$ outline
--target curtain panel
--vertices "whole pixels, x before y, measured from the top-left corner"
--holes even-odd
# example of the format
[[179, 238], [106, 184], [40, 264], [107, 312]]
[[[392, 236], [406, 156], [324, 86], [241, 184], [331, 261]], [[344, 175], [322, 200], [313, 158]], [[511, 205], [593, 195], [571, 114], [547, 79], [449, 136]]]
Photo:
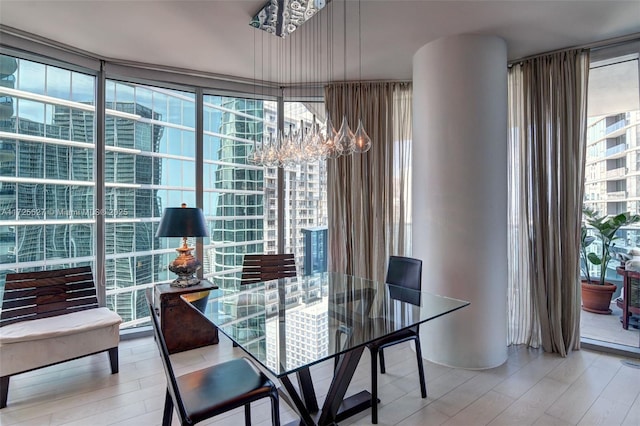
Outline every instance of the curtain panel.
[[580, 298], [579, 251], [585, 163], [587, 110], [587, 85], [589, 69], [589, 52], [573, 50], [534, 58], [512, 66], [509, 71], [509, 139], [509, 284], [508, 303], [509, 325], [508, 334], [509, 344], [526, 344], [565, 356], [572, 350], [579, 349]]
[[354, 132], [360, 118], [373, 143], [371, 149], [363, 154], [355, 154], [328, 161], [327, 174], [327, 195], [329, 230], [329, 266], [330, 270], [378, 280], [384, 280], [388, 256], [393, 255], [407, 255], [410, 247], [410, 206], [409, 202], [410, 188], [412, 92], [410, 83], [338, 83], [325, 86], [325, 104], [330, 118], [337, 130], [345, 116]]

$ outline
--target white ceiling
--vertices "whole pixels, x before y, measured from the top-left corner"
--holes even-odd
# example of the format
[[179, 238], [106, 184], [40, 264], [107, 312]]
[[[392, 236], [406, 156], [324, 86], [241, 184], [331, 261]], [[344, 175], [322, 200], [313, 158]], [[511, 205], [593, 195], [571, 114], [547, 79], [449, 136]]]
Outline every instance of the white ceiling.
[[[251, 18], [267, 0], [147, 1], [53, 0], [46, 1], [0, 0], [0, 24], [38, 35], [107, 58], [161, 65], [249, 79], [284, 83], [295, 82], [342, 80], [345, 74], [343, 63], [343, 1], [336, 0], [285, 40], [248, 26]], [[347, 80], [411, 80], [413, 54], [423, 45], [440, 37], [461, 34], [483, 34], [501, 36], [507, 43], [509, 60], [561, 48], [591, 43], [640, 31], [640, 1], [560, 1], [538, 0], [491, 1], [361, 0], [361, 31], [358, 31], [358, 0], [347, 0]]]

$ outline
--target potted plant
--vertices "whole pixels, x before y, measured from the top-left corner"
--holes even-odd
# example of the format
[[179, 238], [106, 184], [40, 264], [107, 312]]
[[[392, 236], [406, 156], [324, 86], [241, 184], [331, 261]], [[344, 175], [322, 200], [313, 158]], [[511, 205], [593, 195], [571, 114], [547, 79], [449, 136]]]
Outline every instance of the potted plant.
[[[640, 221], [640, 216], [627, 212], [618, 214], [614, 216], [600, 215], [596, 212], [588, 208], [583, 208], [583, 214], [586, 224], [593, 228], [595, 235], [588, 235], [588, 228], [583, 224], [581, 231], [581, 265], [583, 273], [583, 279], [581, 283], [582, 295], [582, 309], [589, 312], [608, 314], [612, 313], [609, 307], [612, 295], [616, 291], [616, 286], [605, 281], [607, 267], [614, 255], [613, 250], [618, 239], [616, 233], [620, 228]], [[599, 272], [597, 280], [592, 278], [589, 272], [589, 264], [597, 265]], [[587, 247], [591, 244], [598, 239], [602, 246], [595, 252], [587, 252]]]

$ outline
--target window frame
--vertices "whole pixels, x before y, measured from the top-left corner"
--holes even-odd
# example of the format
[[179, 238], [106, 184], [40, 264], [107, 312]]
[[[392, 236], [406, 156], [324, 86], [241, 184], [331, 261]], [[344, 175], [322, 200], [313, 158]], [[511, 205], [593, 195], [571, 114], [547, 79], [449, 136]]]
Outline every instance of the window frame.
[[[45, 44], [12, 35], [5, 37], [8, 33], [1, 29], [2, 41], [0, 48], [0, 54], [55, 67], [92, 76], [95, 80], [95, 100], [94, 119], [96, 136], [94, 138], [94, 164], [93, 168], [95, 179], [94, 201], [96, 210], [101, 211], [105, 209], [106, 203], [105, 157], [106, 131], [106, 90], [107, 80], [128, 82], [161, 88], [196, 93], [195, 107], [196, 111], [195, 123], [196, 143], [196, 185], [195, 190], [197, 207], [202, 207], [203, 203], [202, 195], [203, 191], [202, 167], [203, 159], [202, 147], [203, 143], [203, 99], [206, 95], [235, 97], [258, 100], [276, 101], [277, 105], [276, 117], [279, 130], [282, 131], [284, 126], [284, 102], [306, 101], [323, 102], [323, 88], [319, 86], [307, 88], [302, 99], [295, 90], [287, 93], [275, 85], [250, 83], [232, 78], [217, 76], [186, 70], [166, 70], [161, 67], [146, 67], [135, 64], [127, 64], [112, 62], [58, 44], [54, 42]], [[98, 214], [95, 218], [95, 235], [93, 261], [95, 265], [94, 273], [100, 303], [104, 305], [106, 301], [105, 270], [107, 261], [105, 232], [106, 228], [105, 217]], [[279, 213], [276, 225], [280, 242], [276, 245], [281, 251], [284, 244], [284, 216]], [[262, 231], [250, 230], [251, 234], [266, 241], [267, 233], [264, 226]], [[196, 247], [197, 257], [203, 258], [202, 242], [198, 241]], [[282, 199], [285, 186], [278, 184], [276, 198]], [[143, 330], [134, 328], [123, 330], [127, 335]], [[278, 172], [279, 182], [282, 182], [281, 167]], [[264, 216], [267, 225], [266, 211], [261, 212]], [[265, 126], [272, 123], [267, 121], [265, 116]]]

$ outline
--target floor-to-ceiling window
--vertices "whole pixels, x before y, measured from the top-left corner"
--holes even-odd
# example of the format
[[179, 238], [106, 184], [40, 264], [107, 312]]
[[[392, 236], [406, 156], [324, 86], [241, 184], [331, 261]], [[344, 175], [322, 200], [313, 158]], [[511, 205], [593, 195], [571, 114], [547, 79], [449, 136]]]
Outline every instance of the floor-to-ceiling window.
[[[584, 205], [603, 215], [613, 215], [625, 212], [640, 213], [640, 112], [639, 65], [640, 43], [636, 42], [592, 51], [589, 85], [587, 143]], [[621, 310], [617, 306], [616, 299], [621, 296], [622, 278], [614, 269], [620, 263], [613, 261], [607, 273], [607, 280], [616, 284], [618, 288], [611, 302], [612, 315], [603, 315], [581, 312], [581, 336], [601, 341], [636, 347], [640, 344], [638, 328], [631, 327], [623, 331], [620, 321]], [[616, 252], [627, 253], [630, 248], [640, 247], [640, 224], [621, 228], [614, 246]], [[598, 250], [597, 240], [589, 250]], [[592, 273], [597, 276], [597, 268], [592, 264]]]
[[[308, 273], [320, 270], [326, 270], [326, 257], [328, 251], [326, 245], [328, 219], [327, 214], [326, 179], [326, 160], [315, 160], [284, 167], [284, 241], [284, 252], [294, 253], [299, 272]], [[285, 102], [284, 108], [285, 116], [285, 129], [292, 128], [294, 132], [303, 130], [303, 134], [308, 134], [313, 124], [314, 115], [313, 111], [324, 111], [324, 103]], [[275, 244], [272, 240], [268, 238], [268, 244]]]
[[264, 169], [250, 163], [248, 158], [253, 148], [254, 141], [260, 142], [264, 129], [265, 106], [274, 102], [244, 98], [204, 95], [203, 174], [203, 211], [210, 228], [210, 237], [204, 241], [204, 268], [205, 276], [222, 288], [235, 287], [239, 282], [239, 274], [244, 253], [262, 253], [264, 249], [264, 238], [265, 232], [264, 209], [265, 190], [264, 185]]
[[[282, 198], [278, 195], [278, 171], [276, 167], [267, 167], [254, 163], [252, 156], [255, 149], [278, 134], [277, 117], [277, 102], [258, 99], [205, 95], [203, 114], [203, 209], [210, 231], [210, 237], [204, 240], [204, 272], [206, 277], [224, 290], [236, 291], [240, 283], [243, 255], [249, 253], [277, 253], [280, 231], [285, 235], [285, 252], [295, 253], [299, 271], [303, 272], [305, 265], [305, 231], [326, 225], [326, 194], [324, 161], [284, 166], [284, 192]], [[265, 334], [256, 332], [264, 328], [268, 312], [256, 313], [257, 301], [241, 299], [242, 305], [234, 303], [220, 307], [227, 311], [243, 312], [249, 317], [235, 325], [247, 336]], [[313, 116], [302, 103], [285, 103], [284, 118], [286, 133], [295, 132], [310, 126]], [[296, 305], [302, 298], [302, 288], [287, 288], [287, 303]], [[284, 230], [278, 230], [278, 203], [284, 203]], [[315, 252], [326, 255], [323, 244], [314, 244]], [[267, 342], [260, 339], [252, 343], [257, 348], [264, 348]]]
[[[123, 316], [123, 329], [147, 324], [148, 314], [144, 301], [144, 291], [158, 283], [170, 282], [174, 277], [167, 267], [176, 254], [180, 238], [159, 238], [155, 235], [164, 207], [195, 206], [202, 190], [202, 205], [211, 235], [203, 240], [203, 275], [223, 287], [237, 285], [244, 253], [278, 253], [278, 239], [284, 235], [284, 252], [295, 252], [300, 272], [304, 272], [308, 254], [307, 245], [313, 249], [316, 270], [326, 256], [326, 239], [314, 234], [326, 224], [326, 201], [325, 169], [323, 161], [288, 166], [283, 170], [285, 194], [279, 194], [278, 168], [261, 166], [250, 160], [255, 147], [269, 137], [278, 135], [278, 115], [282, 113], [287, 127], [297, 132], [309, 127], [313, 117], [304, 103], [285, 103], [285, 112], [279, 111], [276, 98], [254, 99], [253, 95], [216, 95], [210, 88], [201, 99], [189, 84], [155, 82], [141, 77], [138, 69], [132, 79], [105, 77], [104, 100], [98, 98], [99, 71], [85, 71], [81, 66], [54, 64], [0, 55], [0, 268], [3, 272], [49, 269], [87, 264], [95, 268], [103, 264], [105, 275], [95, 274], [108, 306]], [[198, 156], [197, 110], [202, 107], [202, 188], [197, 185]], [[278, 203], [284, 203], [284, 228], [278, 228]], [[104, 142], [96, 118], [104, 107]], [[103, 154], [104, 178], [97, 168], [96, 151]], [[299, 289], [291, 290], [291, 304], [301, 298]], [[105, 239], [98, 239], [97, 230], [104, 224]], [[104, 193], [104, 200], [97, 200], [97, 193]], [[313, 229], [313, 240], [306, 234]], [[324, 111], [321, 103], [314, 108]], [[5, 278], [1, 273], [0, 288]]]
[[178, 207], [183, 203], [195, 207], [195, 95], [192, 93], [112, 80], [106, 81], [105, 145], [105, 209], [105, 261], [107, 305], [122, 316], [125, 328], [148, 322], [148, 315], [144, 294], [145, 288], [174, 278], [167, 268], [171, 260], [176, 257], [175, 249], [180, 245], [179, 238], [156, 238], [155, 233], [164, 207]]
[[[95, 77], [84, 73], [0, 54], [0, 269], [7, 271], [49, 269], [74, 265], [93, 265], [95, 240], [95, 180], [94, 159], [95, 137]], [[4, 286], [4, 273], [0, 285]]]
[[[206, 276], [222, 288], [238, 285], [244, 253], [276, 253], [279, 231], [277, 225], [277, 207], [280, 202], [284, 202], [284, 228], [285, 242], [284, 251], [294, 253], [300, 272], [304, 270], [305, 254], [305, 231], [325, 227], [327, 223], [326, 200], [326, 170], [324, 161], [314, 161], [284, 166], [285, 190], [281, 201], [277, 193], [278, 176], [276, 167], [265, 167], [254, 163], [251, 158], [255, 148], [277, 133], [277, 102], [263, 100], [204, 95], [204, 134], [203, 211], [211, 230], [210, 238], [205, 240], [204, 267]], [[285, 127], [294, 131], [310, 127], [313, 116], [303, 104], [286, 102], [285, 107]], [[319, 244], [316, 250], [326, 255], [323, 244]]]

